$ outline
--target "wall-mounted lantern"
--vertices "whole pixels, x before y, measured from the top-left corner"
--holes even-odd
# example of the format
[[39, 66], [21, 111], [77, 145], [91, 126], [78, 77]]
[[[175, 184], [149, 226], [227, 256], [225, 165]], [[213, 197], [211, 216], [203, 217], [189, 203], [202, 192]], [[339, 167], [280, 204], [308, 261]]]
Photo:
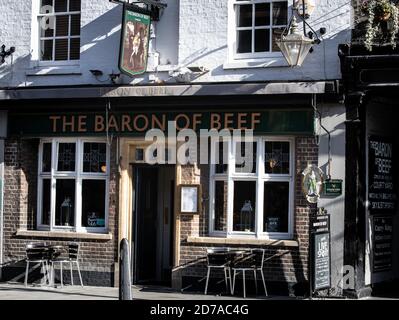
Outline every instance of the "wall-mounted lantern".
[[[292, 16], [290, 22], [283, 32], [280, 39], [276, 39], [276, 43], [280, 49], [289, 66], [294, 67], [301, 66], [309, 53], [312, 52], [312, 48], [314, 44], [318, 44], [321, 42], [313, 28], [305, 21], [310, 14], [306, 11], [307, 6], [312, 9], [311, 12], [314, 10], [314, 6], [311, 6], [312, 1], [301, 0], [297, 1], [294, 0], [292, 8]], [[303, 33], [298, 30], [297, 16], [303, 21]], [[325, 29], [321, 27], [320, 32], [321, 34], [325, 33]], [[312, 31], [306, 34], [306, 26]], [[300, 2], [302, 6], [298, 6]], [[316, 39], [313, 38], [314, 35]]]

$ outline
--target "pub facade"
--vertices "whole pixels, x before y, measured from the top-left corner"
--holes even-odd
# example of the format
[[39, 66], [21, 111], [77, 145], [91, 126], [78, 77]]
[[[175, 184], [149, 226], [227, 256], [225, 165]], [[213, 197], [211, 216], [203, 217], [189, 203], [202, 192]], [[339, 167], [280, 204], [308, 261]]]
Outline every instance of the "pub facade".
[[[13, 6], [25, 23], [1, 39], [8, 46], [15, 46], [14, 61], [8, 60], [0, 68], [2, 127], [8, 125], [3, 137], [0, 129], [0, 150], [3, 154], [3, 198], [1, 216], [1, 251], [2, 281], [20, 281], [25, 275], [25, 244], [33, 241], [64, 245], [72, 241], [80, 243], [80, 259], [84, 284], [117, 286], [119, 273], [118, 244], [125, 237], [130, 244], [133, 282], [137, 284], [160, 284], [184, 290], [203, 290], [206, 273], [206, 253], [208, 248], [266, 249], [264, 272], [269, 292], [303, 296], [308, 293], [312, 275], [310, 222], [319, 212], [330, 215], [331, 261], [328, 278], [330, 284], [329, 295], [342, 295], [342, 273], [344, 262], [344, 239], [345, 161], [345, 130], [346, 111], [340, 97], [338, 81], [341, 77], [336, 51], [339, 43], [350, 37], [350, 1], [336, 1], [335, 8], [325, 7], [320, 0], [308, 21], [326, 29], [325, 44], [316, 46], [301, 68], [290, 68], [274, 44], [279, 31], [288, 24], [292, 5], [289, 1], [228, 1], [200, 2], [196, 4], [201, 10], [193, 10], [191, 1], [169, 1], [151, 23], [146, 71], [142, 74], [120, 74], [118, 64], [123, 6], [109, 1], [90, 2], [86, 0], [45, 1], [25, 0]], [[304, 191], [304, 171], [310, 167], [320, 168], [324, 180], [338, 180], [342, 192], [320, 195], [317, 204], [309, 202]], [[221, 132], [251, 130], [254, 138], [251, 144], [250, 170], [238, 161], [245, 153], [238, 142], [207, 139], [205, 148], [201, 140], [203, 130]], [[55, 6], [55, 28], [42, 31], [43, 6]], [[162, 155], [164, 160], [149, 164], [146, 157], [153, 142], [149, 137], [165, 136], [165, 144], [150, 155], [156, 159]], [[185, 156], [191, 160], [186, 163], [175, 161], [186, 145], [194, 146]], [[22, 38], [14, 36], [23, 28], [29, 28]], [[6, 7], [3, 11], [5, 21], [9, 21]], [[214, 158], [224, 159], [222, 163], [212, 162]]]

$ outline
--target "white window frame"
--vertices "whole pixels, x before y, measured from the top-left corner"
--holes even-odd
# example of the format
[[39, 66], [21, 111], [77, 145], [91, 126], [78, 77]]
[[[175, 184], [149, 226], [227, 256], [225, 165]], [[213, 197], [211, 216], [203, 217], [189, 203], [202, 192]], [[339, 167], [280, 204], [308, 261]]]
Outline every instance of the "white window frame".
[[[40, 54], [41, 46], [41, 40], [48, 39], [52, 39], [55, 41], [55, 39], [68, 39], [68, 57], [69, 59], [70, 51], [69, 40], [76, 38], [81, 38], [81, 34], [77, 36], [70, 36], [71, 28], [70, 18], [69, 21], [69, 27], [68, 36], [56, 37], [56, 26], [54, 26], [54, 33], [53, 37], [46, 38], [41, 36], [40, 24], [39, 21], [42, 17], [51, 16], [63, 15], [80, 14], [81, 16], [81, 11], [65, 12], [54, 12], [50, 14], [44, 14], [40, 12], [41, 0], [32, 0], [32, 19], [31, 24], [32, 28], [31, 37], [31, 47], [32, 51], [31, 60], [31, 67], [35, 67], [37, 66], [41, 67], [54, 66], [80, 66], [80, 59], [76, 60], [55, 60], [55, 43], [53, 45], [53, 60], [41, 60]], [[69, 8], [69, 0], [68, 1], [68, 10]]]
[[[104, 139], [96, 138], [45, 138], [40, 141], [39, 147], [38, 172], [37, 218], [37, 229], [44, 231], [61, 231], [83, 233], [107, 233], [109, 226], [109, 187], [110, 165], [110, 147]], [[82, 227], [82, 180], [101, 180], [105, 181], [105, 226], [101, 228]], [[73, 227], [55, 226], [56, 196], [56, 179], [75, 179], [75, 209], [74, 216], [75, 222]], [[83, 153], [84, 143], [104, 143], [106, 146], [106, 173], [83, 173]], [[75, 164], [75, 172], [58, 172], [56, 169], [58, 162], [58, 145], [61, 143], [76, 143]], [[44, 179], [51, 179], [51, 212], [49, 225], [42, 224], [43, 213], [42, 208], [43, 184]], [[51, 173], [42, 173], [43, 145], [50, 142], [52, 146], [51, 165]]]
[[[290, 7], [290, 3], [286, 0], [247, 0], [245, 1], [229, 0], [228, 5], [228, 60], [224, 65], [224, 69], [241, 68], [247, 68], [275, 66], [285, 66], [287, 65], [281, 52], [276, 52], [268, 51], [270, 52], [237, 53], [237, 45], [238, 41], [237, 36], [237, 30], [244, 30], [267, 29], [271, 30], [275, 27], [279, 27], [283, 28], [287, 26], [284, 25], [278, 25], [262, 26], [258, 27], [253, 25], [250, 27], [237, 27], [238, 10], [236, 10], [238, 5], [251, 5], [259, 3], [286, 2], [288, 7], [287, 18], [287, 24], [291, 16]], [[252, 32], [252, 51], [254, 51], [254, 32]], [[270, 51], [272, 47], [272, 33], [270, 33]], [[254, 13], [255, 6], [253, 6], [253, 13], [252, 18], [254, 22], [255, 17]], [[270, 15], [272, 20], [272, 6], [270, 6]]]
[[[254, 137], [254, 141], [257, 142], [257, 160], [256, 165], [257, 167], [256, 174], [250, 173], [235, 173], [235, 147], [232, 142], [229, 143], [228, 158], [229, 160], [227, 174], [216, 174], [216, 164], [210, 164], [210, 182], [209, 187], [210, 193], [209, 210], [210, 214], [209, 223], [210, 236], [233, 238], [246, 238], [269, 239], [288, 240], [293, 239], [294, 231], [294, 214], [295, 206], [294, 202], [295, 198], [294, 194], [295, 190], [295, 141], [293, 137], [267, 136]], [[289, 182], [288, 230], [286, 233], [269, 233], [263, 231], [263, 220], [264, 216], [263, 211], [264, 200], [263, 198], [265, 182]], [[255, 232], [245, 232], [233, 231], [234, 181], [252, 181], [256, 182], [256, 187]], [[264, 160], [264, 152], [265, 142], [269, 141], [286, 142], [290, 142], [290, 169], [289, 174], [269, 174], [265, 173]], [[227, 231], [219, 231], [214, 229], [215, 223], [215, 181], [222, 181], [227, 182]], [[211, 153], [218, 152], [213, 144], [211, 149]]]

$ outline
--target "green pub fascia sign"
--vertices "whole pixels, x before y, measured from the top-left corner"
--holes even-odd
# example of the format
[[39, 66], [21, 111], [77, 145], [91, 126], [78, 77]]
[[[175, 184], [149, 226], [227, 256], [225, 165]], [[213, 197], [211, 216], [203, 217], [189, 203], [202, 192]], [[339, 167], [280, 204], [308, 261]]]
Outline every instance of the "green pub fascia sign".
[[36, 113], [26, 114], [9, 114], [9, 134], [13, 135], [34, 137], [57, 136], [83, 136], [88, 135], [103, 136], [111, 132], [117, 136], [144, 136], [150, 129], [159, 129], [164, 132], [168, 133], [168, 125], [173, 122], [177, 130], [190, 129], [198, 132], [202, 129], [208, 130], [212, 129], [221, 130], [226, 129], [253, 130], [255, 134], [275, 134], [288, 135], [299, 134], [306, 135], [313, 134], [313, 112], [308, 110], [269, 110], [265, 111], [244, 111], [240, 112], [220, 111], [194, 111], [186, 112], [182, 111], [160, 112], [117, 112], [106, 114], [105, 112], [77, 113], [67, 112], [63, 113], [41, 114]]

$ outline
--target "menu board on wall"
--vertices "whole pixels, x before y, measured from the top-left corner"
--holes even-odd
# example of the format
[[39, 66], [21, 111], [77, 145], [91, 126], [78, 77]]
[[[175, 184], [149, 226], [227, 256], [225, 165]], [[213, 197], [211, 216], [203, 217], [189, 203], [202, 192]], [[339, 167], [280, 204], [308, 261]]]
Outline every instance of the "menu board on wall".
[[379, 272], [388, 271], [392, 270], [392, 246], [393, 224], [393, 220], [392, 216], [374, 216], [373, 219], [373, 272]]
[[320, 234], [314, 234], [313, 242], [314, 246], [313, 273], [313, 289], [314, 291], [331, 288], [330, 273], [330, 237], [329, 233], [322, 233]]
[[370, 214], [379, 214], [394, 213], [396, 208], [397, 200], [395, 180], [394, 153], [394, 146], [393, 139], [384, 137], [374, 136], [369, 136], [369, 143], [368, 188], [368, 195]]

